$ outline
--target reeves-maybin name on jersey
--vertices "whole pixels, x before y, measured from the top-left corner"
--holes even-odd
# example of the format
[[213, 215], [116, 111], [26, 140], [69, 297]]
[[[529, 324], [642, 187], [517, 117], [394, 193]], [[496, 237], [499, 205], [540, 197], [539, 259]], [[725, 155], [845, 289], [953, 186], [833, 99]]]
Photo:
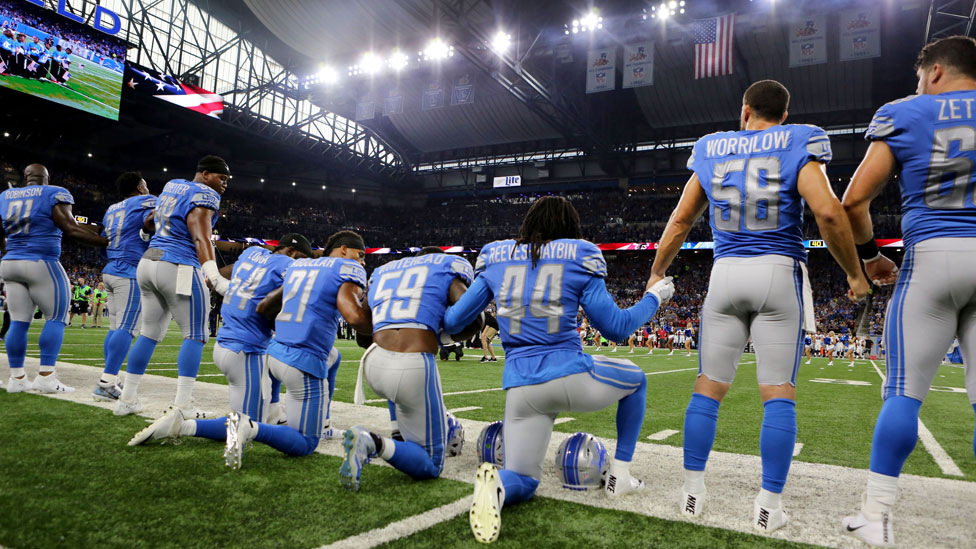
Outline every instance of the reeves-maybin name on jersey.
[[[150, 247], [163, 250], [162, 261], [200, 267], [197, 253], [186, 223], [186, 218], [190, 211], [197, 207], [202, 207], [218, 212], [220, 204], [220, 194], [204, 184], [182, 179], [176, 179], [167, 183], [159, 196], [154, 217], [156, 231], [150, 242]], [[211, 224], [216, 226], [217, 216], [213, 214]]]
[[282, 286], [285, 272], [294, 260], [283, 254], [276, 254], [264, 248], [252, 247], [243, 252], [234, 265], [228, 291], [224, 299], [221, 310], [223, 321], [217, 336], [217, 342], [223, 347], [235, 352], [262, 353], [266, 351], [271, 339], [274, 328], [274, 324], [256, 312], [257, 305], [272, 291]]
[[108, 261], [102, 273], [124, 278], [135, 279], [138, 262], [150, 244], [141, 238], [140, 232], [146, 219], [156, 207], [157, 199], [154, 195], [140, 195], [127, 198], [110, 206], [103, 217], [104, 235], [109, 241], [106, 251]]
[[61, 254], [62, 231], [55, 224], [52, 215], [53, 208], [59, 204], [74, 204], [72, 194], [63, 187], [47, 185], [34, 185], [8, 189], [0, 193], [0, 213], [3, 217], [3, 226], [6, 237], [6, 252], [2, 258], [6, 260], [48, 260], [59, 261]]
[[976, 159], [976, 90], [961, 90], [935, 95], [916, 95], [891, 102], [878, 109], [865, 135], [865, 139], [884, 141], [890, 148], [901, 170], [900, 186], [902, 198], [902, 233], [905, 245], [910, 246], [927, 239], [942, 237], [976, 237], [976, 207], [974, 163]]
[[797, 189], [798, 174], [810, 160], [827, 164], [832, 156], [829, 138], [821, 128], [813, 125], [774, 125], [766, 130], [750, 130], [714, 133], [703, 137], [696, 143], [687, 164], [688, 168], [696, 173], [710, 204], [709, 222], [713, 232], [715, 260], [727, 256], [748, 257], [772, 254], [788, 256], [806, 262], [802, 231], [804, 202]]
[[402, 327], [406, 323], [418, 328], [427, 328], [435, 333], [439, 332], [448, 303], [448, 289], [455, 278], [462, 280], [466, 285], [470, 285], [474, 277], [473, 268], [467, 260], [461, 257], [437, 253], [393, 261], [378, 268], [372, 273], [369, 285], [368, 302], [371, 309], [374, 333], [390, 326]]
[[327, 374], [327, 360], [333, 346], [337, 332], [340, 314], [337, 308], [337, 293], [343, 284], [349, 282], [366, 289], [367, 281], [365, 269], [357, 261], [333, 257], [314, 259], [301, 259], [294, 262], [286, 271], [284, 277], [282, 309], [275, 319], [275, 334], [267, 353], [282, 362], [318, 378], [325, 378]]

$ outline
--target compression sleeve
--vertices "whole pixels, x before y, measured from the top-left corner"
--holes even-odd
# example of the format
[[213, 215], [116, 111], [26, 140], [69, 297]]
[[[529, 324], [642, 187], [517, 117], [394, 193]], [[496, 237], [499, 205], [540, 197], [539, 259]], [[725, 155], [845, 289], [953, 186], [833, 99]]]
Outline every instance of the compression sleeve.
[[451, 335], [459, 333], [475, 319], [489, 304], [493, 296], [491, 290], [485, 280], [484, 276], [479, 276], [456, 303], [448, 308], [445, 314], [443, 322], [443, 331]]
[[589, 281], [584, 289], [580, 302], [591, 324], [610, 341], [622, 341], [653, 317], [659, 306], [657, 297], [652, 294], [647, 294], [635, 305], [626, 309], [619, 309], [609, 294], [603, 278], [594, 277]]

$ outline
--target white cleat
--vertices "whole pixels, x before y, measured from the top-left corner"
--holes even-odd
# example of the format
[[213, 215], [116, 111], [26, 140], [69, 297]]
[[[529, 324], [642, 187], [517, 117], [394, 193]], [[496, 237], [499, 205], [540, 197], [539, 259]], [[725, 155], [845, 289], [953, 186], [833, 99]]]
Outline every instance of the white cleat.
[[608, 496], [612, 498], [618, 497], [629, 493], [643, 491], [645, 487], [643, 481], [632, 477], [628, 474], [624, 477], [608, 473], [607, 477], [605, 490]]
[[23, 377], [18, 379], [18, 378], [11, 377], [8, 382], [6, 389], [8, 393], [13, 393], [29, 391], [33, 388], [33, 384], [29, 381], [26, 376]]
[[226, 445], [224, 454], [225, 464], [229, 467], [236, 470], [240, 469], [242, 464], [242, 456], [245, 444], [252, 440], [255, 427], [250, 419], [247, 415], [236, 412], [232, 412], [227, 416], [226, 425]]
[[765, 508], [755, 501], [754, 506], [754, 511], [753, 528], [760, 531], [767, 532], [772, 532], [787, 525], [789, 521], [788, 516], [782, 508], [774, 509]]
[[681, 513], [686, 516], [696, 517], [701, 516], [704, 510], [706, 492], [703, 492], [699, 494], [695, 494], [687, 492], [682, 492], [681, 507]]
[[333, 427], [324, 427], [321, 438], [324, 440], [332, 440], [344, 437], [344, 430]]
[[148, 440], [171, 439], [175, 439], [179, 438], [180, 432], [184, 419], [182, 410], [174, 406], [170, 406], [161, 416], [136, 434], [128, 443], [129, 446], [134, 446], [142, 444]]
[[38, 375], [34, 380], [33, 385], [33, 389], [41, 393], [55, 394], [58, 393], [68, 393], [73, 392], [77, 389], [67, 386], [60, 382], [54, 373], [45, 376]]
[[138, 400], [130, 402], [119, 399], [112, 413], [117, 416], [121, 416], [137, 414], [144, 410], [144, 406]]
[[501, 519], [500, 513], [504, 500], [504, 489], [497, 470], [492, 464], [487, 462], [481, 464], [477, 472], [474, 487], [474, 497], [469, 514], [469, 523], [476, 540], [482, 543], [491, 543], [497, 540], [500, 530]]
[[882, 547], [894, 547], [895, 541], [892, 525], [892, 514], [888, 512], [881, 513], [881, 520], [875, 521], [869, 521], [862, 512], [855, 516], [849, 516], [844, 518], [842, 523], [844, 532], [853, 536], [873, 546]]
[[270, 404], [267, 420], [265, 423], [272, 425], [283, 425], [287, 424], [287, 417], [284, 403], [278, 402]]

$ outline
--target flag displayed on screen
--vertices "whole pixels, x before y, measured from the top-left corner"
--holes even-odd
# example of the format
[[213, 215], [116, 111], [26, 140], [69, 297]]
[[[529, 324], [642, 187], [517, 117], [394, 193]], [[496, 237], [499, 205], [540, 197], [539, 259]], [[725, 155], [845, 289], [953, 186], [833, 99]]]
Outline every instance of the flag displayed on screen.
[[695, 79], [733, 74], [733, 34], [735, 18], [735, 13], [724, 16], [696, 21], [692, 25], [692, 32], [695, 44]]
[[184, 83], [170, 75], [160, 73], [131, 63], [126, 65], [124, 85], [138, 92], [147, 94], [194, 111], [216, 118], [223, 112], [223, 96], [193, 85]]

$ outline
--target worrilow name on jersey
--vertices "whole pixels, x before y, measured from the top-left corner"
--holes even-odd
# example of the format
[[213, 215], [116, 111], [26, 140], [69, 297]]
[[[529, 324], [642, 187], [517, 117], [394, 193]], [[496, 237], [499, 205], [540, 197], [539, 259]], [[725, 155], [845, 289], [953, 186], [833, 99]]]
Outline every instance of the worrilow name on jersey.
[[[516, 246], [512, 243], [491, 248], [488, 252], [487, 260], [489, 264], [507, 260], [520, 261], [525, 261], [530, 259], [530, 248], [528, 244], [523, 244]], [[576, 260], [578, 252], [578, 244], [569, 242], [551, 242], [543, 245], [540, 256], [540, 260]]]
[[707, 141], [706, 146], [706, 157], [708, 158], [732, 155], [742, 155], [789, 149], [791, 133], [785, 130], [771, 132], [750, 136], [735, 136]]

